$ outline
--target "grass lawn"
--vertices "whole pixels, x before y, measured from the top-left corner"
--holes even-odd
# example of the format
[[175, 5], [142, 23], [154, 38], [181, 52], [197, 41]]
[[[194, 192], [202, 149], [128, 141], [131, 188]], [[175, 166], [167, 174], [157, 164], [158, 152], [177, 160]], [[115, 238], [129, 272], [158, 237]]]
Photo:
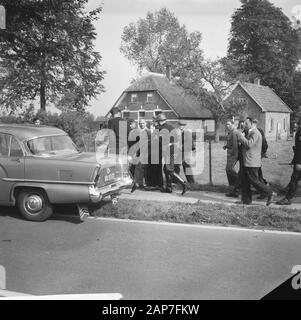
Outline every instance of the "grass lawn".
[[101, 207], [94, 211], [92, 215], [104, 217], [111, 217], [123, 219], [128, 219], [152, 221], [159, 221], [194, 224], [209, 224], [227, 226], [232, 226], [285, 231], [301, 232], [301, 211], [284, 208], [276, 208], [260, 206], [228, 206], [221, 204], [207, 204], [201, 203], [193, 204], [165, 202], [158, 202], [120, 199], [117, 206], [113, 206], [110, 202], [104, 202]]

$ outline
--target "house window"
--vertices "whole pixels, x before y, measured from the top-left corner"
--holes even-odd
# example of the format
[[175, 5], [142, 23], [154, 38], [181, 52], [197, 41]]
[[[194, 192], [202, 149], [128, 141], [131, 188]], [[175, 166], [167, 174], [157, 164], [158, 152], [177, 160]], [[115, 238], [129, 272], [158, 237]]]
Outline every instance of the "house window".
[[138, 101], [137, 94], [131, 94], [131, 102], [134, 103]]
[[270, 120], [270, 130], [268, 131], [272, 132], [274, 129], [274, 120], [272, 117]]
[[146, 100], [148, 103], [153, 102], [153, 94], [151, 93], [147, 93], [147, 100]]
[[284, 117], [283, 122], [283, 127], [284, 131], [288, 130], [286, 128], [286, 120]]
[[238, 99], [238, 103], [242, 104], [246, 104], [247, 101], [246, 98], [241, 97], [239, 98]]
[[128, 119], [130, 116], [130, 112], [128, 111], [123, 111], [123, 118]]
[[158, 114], [162, 113], [162, 110], [158, 109], [155, 111], [154, 110], [154, 114], [155, 118]]
[[139, 111], [139, 118], [144, 118], [145, 116], [145, 111]]

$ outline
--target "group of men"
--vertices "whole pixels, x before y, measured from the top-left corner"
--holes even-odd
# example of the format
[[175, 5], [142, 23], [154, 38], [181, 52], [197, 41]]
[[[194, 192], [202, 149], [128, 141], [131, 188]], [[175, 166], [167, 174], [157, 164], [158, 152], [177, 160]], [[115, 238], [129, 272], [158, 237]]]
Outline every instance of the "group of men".
[[[107, 128], [112, 130], [115, 134], [116, 138], [116, 151], [120, 153], [120, 140], [122, 135], [120, 131], [120, 123], [123, 122], [127, 127], [128, 134], [132, 130], [138, 129], [146, 134], [147, 138], [148, 152], [148, 158], [147, 163], [139, 162], [131, 165], [130, 170], [132, 174], [134, 182], [131, 191], [133, 192], [137, 189], [150, 190], [159, 189], [161, 192], [172, 193], [172, 183], [178, 183], [182, 188], [182, 195], [189, 189], [189, 184], [194, 184], [194, 177], [188, 170], [190, 167], [189, 163], [184, 159], [184, 152], [182, 148], [182, 154], [181, 163], [175, 162], [175, 146], [176, 142], [172, 133], [168, 144], [164, 143], [162, 137], [159, 133], [165, 130], [170, 133], [175, 129], [171, 124], [167, 123], [167, 119], [164, 113], [160, 113], [153, 119], [151, 128], [147, 128], [146, 120], [142, 118], [139, 121], [139, 129], [134, 119], [122, 119], [120, 108], [114, 107], [111, 111], [112, 117], [108, 120]], [[181, 131], [182, 146], [183, 147], [185, 122], [181, 121], [178, 124]], [[139, 141], [139, 137], [133, 141], [128, 138], [126, 147], [130, 149], [133, 145]], [[151, 147], [151, 140], [158, 139], [158, 149]], [[179, 175], [182, 166], [187, 179], [187, 183]], [[136, 151], [136, 156], [140, 156], [141, 148]], [[151, 160], [155, 158], [159, 159], [156, 163]], [[163, 171], [165, 176], [165, 185], [164, 187]], [[159, 153], [156, 155], [153, 153]]]
[[[231, 188], [230, 192], [225, 196], [234, 197], [238, 197], [241, 193], [241, 199], [238, 203], [248, 205], [252, 203], [252, 198], [251, 185], [259, 192], [259, 199], [267, 198], [266, 205], [268, 206], [273, 202], [276, 195], [268, 183], [263, 177], [262, 168], [262, 158], [266, 158], [267, 144], [263, 131], [257, 127], [258, 120], [248, 117], [240, 124], [240, 128], [236, 128], [234, 120], [229, 120], [226, 125], [228, 130], [227, 142], [224, 148], [227, 152], [227, 157], [226, 172], [229, 184]], [[298, 182], [301, 178], [301, 123], [299, 120], [299, 128], [295, 136], [294, 157], [292, 164], [294, 166], [293, 173], [284, 198], [276, 203], [280, 205], [287, 205], [291, 204], [291, 200], [295, 195], [297, 190]], [[238, 161], [239, 163], [239, 171], [234, 170]]]
[[[160, 132], [164, 129], [171, 133], [175, 128], [168, 122], [164, 113], [159, 113], [153, 120], [151, 128], [148, 128], [145, 119], [139, 119], [138, 128], [136, 122], [132, 119], [123, 119], [119, 108], [115, 107], [111, 110], [112, 116], [108, 122], [107, 128], [114, 131], [116, 138], [116, 150], [118, 153], [120, 141], [122, 135], [119, 131], [120, 127], [120, 122], [124, 122], [128, 133], [132, 130], [138, 129], [146, 134], [148, 147], [148, 159], [146, 163], [140, 162], [131, 165], [130, 168], [134, 182], [132, 188], [133, 193], [136, 189], [151, 190], [158, 189], [162, 192], [172, 193], [172, 183], [178, 183], [182, 188], [183, 195], [195, 182], [189, 163], [185, 160], [184, 151], [184, 130], [186, 123], [182, 121], [178, 121], [178, 126], [181, 131], [182, 160], [181, 163], [175, 161], [175, 148], [176, 142], [171, 134], [168, 146], [163, 146], [161, 135], [158, 135], [159, 147], [157, 151], [150, 148], [150, 142], [154, 137], [154, 131]], [[266, 199], [266, 205], [268, 206], [274, 201], [277, 194], [274, 192], [268, 182], [264, 179], [262, 171], [262, 159], [266, 157], [268, 145], [263, 131], [257, 127], [258, 120], [248, 117], [242, 121], [237, 129], [234, 120], [228, 120], [226, 124], [228, 131], [227, 142], [224, 148], [227, 152], [227, 156], [226, 173], [231, 190], [226, 195], [230, 197], [239, 197], [240, 194], [242, 199], [236, 203], [247, 205], [252, 204], [252, 185], [259, 193], [259, 199]], [[276, 203], [283, 205], [289, 205], [297, 190], [298, 182], [301, 178], [301, 119], [295, 138], [295, 143], [294, 150], [295, 154], [292, 164], [294, 166], [293, 173], [284, 198]], [[129, 149], [134, 144], [139, 141], [139, 137], [134, 141], [126, 140], [126, 147]], [[152, 157], [154, 152], [157, 152], [158, 162], [153, 164]], [[186, 180], [185, 182], [179, 174], [182, 165]], [[235, 170], [236, 165], [239, 161], [239, 172]], [[165, 158], [167, 154], [169, 158], [167, 162]], [[136, 156], [142, 150], [138, 149]], [[165, 176], [165, 187], [163, 176], [163, 172]]]

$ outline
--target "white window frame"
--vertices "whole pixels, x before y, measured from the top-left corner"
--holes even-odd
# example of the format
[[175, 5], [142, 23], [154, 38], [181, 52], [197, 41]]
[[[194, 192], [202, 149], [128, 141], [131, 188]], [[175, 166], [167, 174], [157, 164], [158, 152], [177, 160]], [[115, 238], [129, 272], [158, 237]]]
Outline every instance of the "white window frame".
[[272, 132], [274, 129], [274, 120], [271, 116], [270, 121], [269, 128], [270, 130], [268, 131]]
[[138, 97], [137, 93], [132, 93], [131, 96], [131, 103], [134, 103], [138, 101]]
[[[138, 109], [139, 118], [145, 118], [146, 114], [146, 111], [144, 109], [140, 109], [139, 111]], [[141, 115], [141, 112], [145, 113], [143, 114], [145, 115]]]
[[[123, 110], [122, 113], [122, 118], [124, 118], [125, 119], [130, 117], [130, 111], [128, 110]], [[128, 117], [125, 117], [124, 114], [127, 113], [128, 115]]]
[[163, 110], [159, 109], [155, 109], [153, 112], [153, 116], [155, 117], [158, 115], [155, 113], [164, 113]]
[[147, 93], [147, 95], [146, 102], [151, 103], [153, 102], [153, 93]]

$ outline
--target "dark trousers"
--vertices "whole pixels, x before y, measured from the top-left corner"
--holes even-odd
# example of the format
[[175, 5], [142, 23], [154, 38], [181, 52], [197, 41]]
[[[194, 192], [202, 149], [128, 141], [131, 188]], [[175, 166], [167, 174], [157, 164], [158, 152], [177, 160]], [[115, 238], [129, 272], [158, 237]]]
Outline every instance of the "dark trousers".
[[[178, 165], [173, 164], [175, 163], [171, 163], [169, 164], [164, 164], [163, 169], [166, 181], [166, 188], [167, 188], [171, 189], [172, 187], [173, 176], [175, 172], [180, 170], [180, 166]], [[175, 169], [176, 168], [178, 169]]]
[[260, 167], [258, 173], [259, 178], [263, 183], [267, 184], [267, 181], [263, 178], [262, 167]]
[[[183, 161], [182, 165], [184, 173], [186, 177], [188, 183], [193, 184], [195, 183], [195, 180], [193, 175], [188, 175], [187, 173], [187, 169], [191, 168], [190, 164], [189, 164], [184, 161]], [[181, 173], [180, 172], [180, 165], [176, 165], [174, 169], [177, 174]]]
[[135, 164], [134, 178], [135, 182], [140, 186], [144, 185], [145, 176], [146, 166], [145, 164], [141, 164], [140, 161], [136, 166]]
[[235, 187], [238, 183], [239, 176], [237, 172], [236, 172], [234, 168], [237, 162], [237, 159], [235, 158], [229, 158], [231, 157], [227, 158], [226, 171], [227, 176], [228, 180], [229, 186], [231, 186]]
[[243, 166], [241, 174], [242, 176], [241, 186], [242, 196], [242, 202], [248, 204], [252, 202], [252, 198], [251, 185], [255, 187], [261, 194], [270, 195], [268, 196], [272, 195], [272, 189], [268, 186], [262, 181], [261, 180], [258, 175], [259, 167], [247, 167]]
[[162, 187], [163, 185], [162, 165], [163, 164], [149, 164], [147, 165], [146, 174], [146, 185], [152, 187]]
[[239, 169], [237, 178], [236, 183], [233, 187], [234, 191], [236, 192], [240, 190], [241, 188], [243, 177], [243, 159], [241, 154], [238, 158], [239, 164]]
[[288, 186], [288, 190], [286, 194], [286, 198], [289, 200], [291, 200], [296, 194], [296, 193], [298, 186], [298, 182], [300, 181], [301, 177], [301, 171], [299, 171], [295, 168], [297, 167], [295, 165], [294, 167], [290, 182]]

